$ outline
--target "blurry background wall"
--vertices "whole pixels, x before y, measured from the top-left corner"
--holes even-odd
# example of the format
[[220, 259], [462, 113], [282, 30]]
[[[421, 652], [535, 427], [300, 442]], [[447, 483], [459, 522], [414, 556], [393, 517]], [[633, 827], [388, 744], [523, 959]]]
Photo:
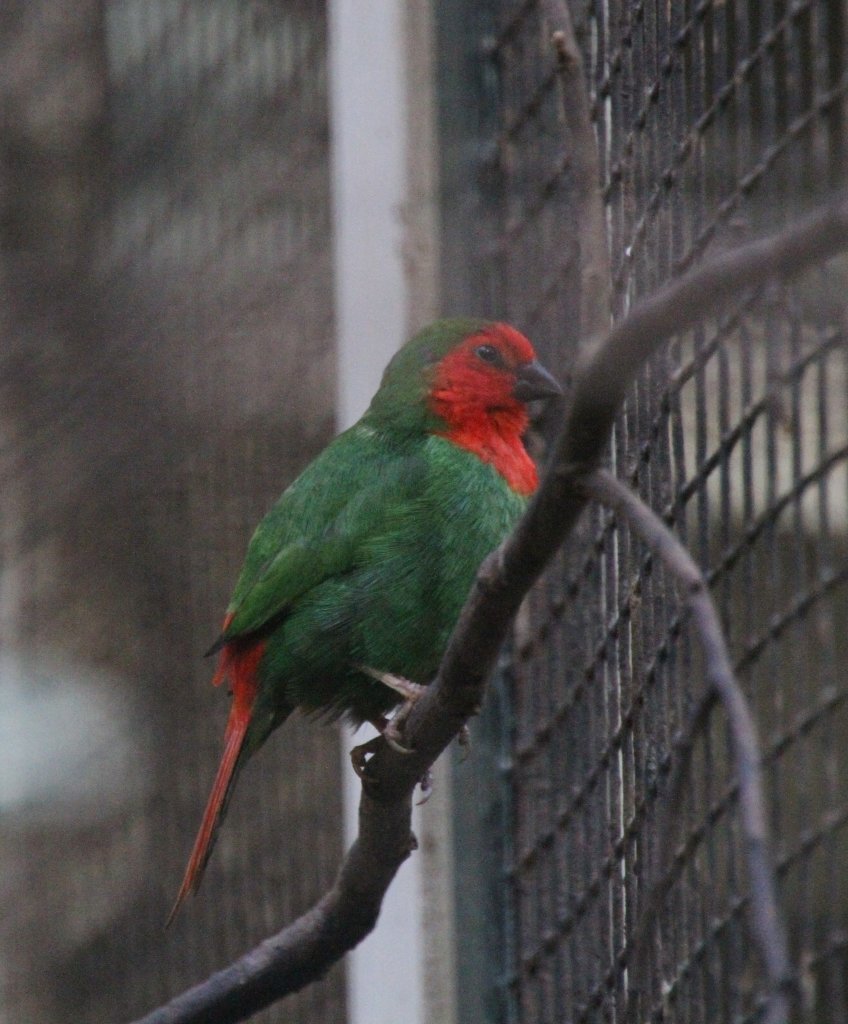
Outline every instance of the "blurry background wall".
[[[2, 233], [0, 379], [0, 560], [0, 707], [0, 1017], [10, 1021], [120, 1020], [140, 1013], [212, 970], [312, 902], [333, 877], [341, 847], [337, 735], [296, 721], [246, 770], [201, 893], [164, 937], [162, 922], [180, 877], [218, 756], [227, 698], [207, 690], [212, 666], [200, 657], [213, 638], [252, 529], [284, 485], [326, 442], [335, 428], [325, 5], [134, 0], [70, 5], [38, 1], [5, 3], [0, 18], [0, 229]], [[344, 1020], [343, 974], [340, 969], [266, 1020]]]

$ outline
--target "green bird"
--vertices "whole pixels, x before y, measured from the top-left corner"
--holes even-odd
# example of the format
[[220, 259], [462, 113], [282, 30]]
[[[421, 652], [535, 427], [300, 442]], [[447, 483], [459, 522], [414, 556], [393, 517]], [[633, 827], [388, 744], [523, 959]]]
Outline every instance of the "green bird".
[[240, 768], [295, 708], [332, 718], [345, 717], [357, 725], [367, 721], [386, 733], [387, 715], [415, 687], [401, 680], [431, 681], [482, 560], [510, 531], [537, 485], [537, 470], [522, 441], [528, 425], [527, 401], [562, 393], [556, 381], [538, 362], [530, 341], [507, 324], [468, 319], [437, 321], [418, 334], [393, 356], [368, 410], [356, 424], [336, 438], [285, 491], [254, 533], [218, 640], [209, 653], [221, 652], [214, 684], [228, 680], [233, 694], [221, 761], [170, 921], [188, 894], [197, 890]]

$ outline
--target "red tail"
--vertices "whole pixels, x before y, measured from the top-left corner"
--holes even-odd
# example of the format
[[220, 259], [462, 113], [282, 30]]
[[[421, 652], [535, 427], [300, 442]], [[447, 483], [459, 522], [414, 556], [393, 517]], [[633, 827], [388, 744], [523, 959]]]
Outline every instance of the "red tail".
[[166, 922], [166, 928], [170, 925], [187, 896], [199, 887], [239, 767], [239, 757], [251, 719], [252, 709], [258, 687], [257, 670], [265, 646], [262, 642], [247, 646], [237, 640], [224, 647], [213, 682], [216, 686], [228, 676], [232, 689], [233, 701], [225, 730], [223, 753], [202, 820], [177, 898]]

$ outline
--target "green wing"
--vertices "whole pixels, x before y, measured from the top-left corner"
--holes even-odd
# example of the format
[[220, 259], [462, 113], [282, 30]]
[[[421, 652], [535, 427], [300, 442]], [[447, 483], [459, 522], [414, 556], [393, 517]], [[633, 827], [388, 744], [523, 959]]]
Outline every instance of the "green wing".
[[414, 475], [410, 468], [419, 460], [391, 446], [370, 426], [360, 423], [338, 437], [287, 489], [256, 530], [227, 612], [232, 616], [220, 640], [225, 642], [260, 629], [272, 620], [285, 615], [299, 598], [327, 579], [347, 573], [355, 567], [365, 542], [379, 530], [387, 512], [409, 493]]
[[301, 541], [286, 545], [250, 584], [243, 588], [243, 595], [229, 606], [233, 616], [224, 634], [226, 640], [258, 630], [272, 619], [285, 613], [298, 598], [329, 577], [347, 572], [355, 562], [357, 539], [347, 534], [323, 538], [320, 543]]

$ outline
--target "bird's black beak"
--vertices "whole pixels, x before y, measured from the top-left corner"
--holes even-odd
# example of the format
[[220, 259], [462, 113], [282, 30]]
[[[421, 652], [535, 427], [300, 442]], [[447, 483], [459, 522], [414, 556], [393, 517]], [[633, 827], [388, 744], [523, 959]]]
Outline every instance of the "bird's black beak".
[[564, 394], [562, 388], [553, 376], [538, 362], [538, 361], [534, 360], [518, 368], [517, 378], [513, 391], [514, 397], [523, 402], [551, 397]]

